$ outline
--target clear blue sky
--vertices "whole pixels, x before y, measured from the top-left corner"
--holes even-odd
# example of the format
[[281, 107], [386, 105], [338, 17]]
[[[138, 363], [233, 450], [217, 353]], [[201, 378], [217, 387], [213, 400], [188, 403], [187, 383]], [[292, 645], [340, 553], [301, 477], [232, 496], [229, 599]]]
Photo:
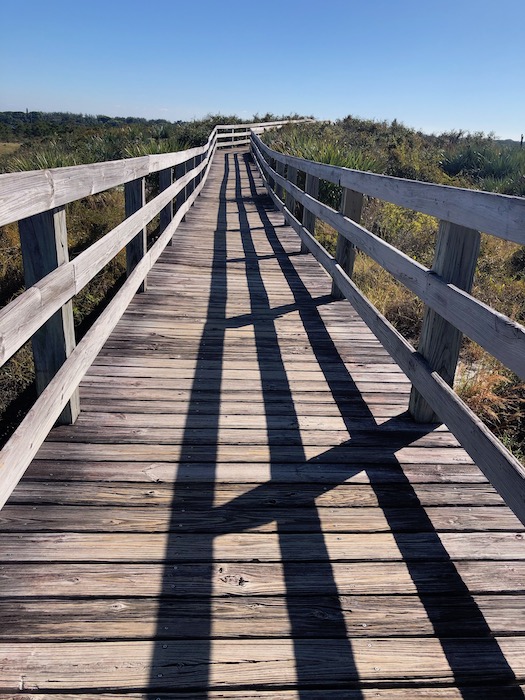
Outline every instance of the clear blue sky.
[[210, 112], [250, 117], [257, 112], [312, 114], [320, 119], [335, 119], [350, 115], [373, 119], [395, 119], [430, 133], [459, 128], [470, 131], [495, 132], [499, 137], [518, 139], [525, 130], [525, 5], [523, 0], [318, 0], [215, 1], [211, 0], [83, 0], [4, 0], [1, 7], [2, 37], [0, 44], [0, 110], [66, 111], [115, 116], [138, 116], [171, 120], [199, 118]]

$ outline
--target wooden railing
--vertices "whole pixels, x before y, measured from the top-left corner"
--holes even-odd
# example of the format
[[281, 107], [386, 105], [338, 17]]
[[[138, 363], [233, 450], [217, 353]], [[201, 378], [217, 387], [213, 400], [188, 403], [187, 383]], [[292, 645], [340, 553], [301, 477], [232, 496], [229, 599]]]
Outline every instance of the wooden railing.
[[[38, 398], [23, 421], [0, 452], [0, 508], [5, 502], [54, 424], [74, 422], [79, 412], [78, 385], [137, 291], [146, 289], [148, 271], [158, 258], [203, 187], [216, 148], [249, 144], [250, 129], [260, 130], [279, 127], [287, 121], [258, 124], [221, 125], [214, 128], [205, 145], [179, 152], [62, 168], [0, 175], [0, 226], [18, 221], [24, 269], [26, 291], [0, 311], [0, 361], [2, 365], [28, 340], [32, 340]], [[125, 220], [71, 261], [68, 254], [66, 205], [74, 201], [119, 186], [125, 186]], [[72, 298], [125, 247], [128, 279], [77, 346], [73, 326]], [[159, 194], [148, 203], [145, 197], [145, 177], [159, 172]], [[160, 217], [159, 237], [147, 251], [146, 226], [159, 213]]]
[[[272, 150], [253, 132], [250, 147], [271, 197], [300, 237], [303, 251], [310, 251], [332, 277], [334, 296], [349, 300], [413, 384], [409, 410], [417, 422], [438, 421], [445, 423], [520, 519], [525, 523], [525, 469], [457, 395], [452, 388], [462, 335], [466, 335], [525, 380], [525, 328], [476, 299], [470, 294], [479, 248], [479, 230], [525, 246], [525, 200], [521, 198], [406, 180], [308, 161]], [[426, 307], [419, 347], [417, 352], [371, 303], [351, 280], [356, 248], [364, 252], [424, 301]], [[440, 221], [433, 266], [429, 270], [359, 224], [364, 194], [437, 217]], [[336, 256], [330, 255], [314, 237], [316, 217], [332, 226], [338, 233]], [[318, 200], [319, 179], [342, 186], [341, 211], [336, 211]], [[303, 172], [304, 190], [297, 186], [299, 172]]]

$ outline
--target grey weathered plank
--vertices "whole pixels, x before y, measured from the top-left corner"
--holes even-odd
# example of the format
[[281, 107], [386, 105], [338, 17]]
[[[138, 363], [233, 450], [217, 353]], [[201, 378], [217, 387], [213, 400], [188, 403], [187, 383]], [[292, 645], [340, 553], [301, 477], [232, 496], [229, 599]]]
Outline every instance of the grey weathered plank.
[[[516, 700], [516, 692], [525, 693], [525, 685], [508, 685], [495, 688], [475, 685], [453, 688], [441, 688], [432, 683], [425, 687], [420, 685], [402, 689], [390, 688], [384, 689], [372, 688], [335, 690], [326, 688], [315, 690], [296, 689], [288, 690], [275, 689], [270, 691], [248, 690], [209, 690], [206, 697], [210, 700], [464, 700], [466, 693], [472, 693], [477, 700]], [[0, 700], [37, 700], [78, 700], [78, 695], [34, 692], [29, 696], [25, 694], [0, 694]], [[95, 695], [83, 692], [83, 700], [122, 700], [122, 694], [101, 693]], [[177, 693], [178, 700], [202, 700], [202, 691]], [[135, 693], [126, 693], [127, 700], [151, 700], [151, 694]], [[155, 697], [161, 700], [172, 700], [173, 695], [156, 690]]]
[[[319, 567], [303, 562], [287, 562], [285, 568], [282, 562], [182, 562], [169, 566], [157, 563], [48, 563], [2, 563], [1, 568], [3, 578], [0, 598], [39, 596], [50, 596], [63, 598], [103, 596], [129, 596], [130, 590], [137, 596], [154, 598], [174, 595], [181, 598], [209, 597], [212, 586], [214, 596], [277, 595], [286, 596], [288, 587], [292, 585], [295, 595], [316, 595], [320, 591], [326, 591], [329, 583]], [[465, 586], [472, 595], [480, 594], [511, 593], [523, 595], [525, 591], [525, 562], [521, 560], [498, 561], [482, 560], [455, 561], [445, 571], [443, 562], [428, 561], [412, 562], [409, 570], [405, 562], [374, 562], [331, 562], [333, 579], [339, 595], [465, 595]]]
[[[440, 545], [436, 546], [435, 533], [399, 534], [384, 533], [334, 534], [325, 532], [323, 536], [325, 548], [312, 548], [309, 534], [286, 534], [288, 561], [302, 561], [315, 562], [324, 561], [328, 553], [330, 561], [424, 561], [475, 560], [506, 561], [525, 560], [524, 535], [520, 532], [492, 532], [489, 538], [486, 533], [470, 532], [440, 532]], [[0, 559], [1, 563], [16, 562], [58, 562], [62, 561], [121, 562], [134, 563], [139, 551], [142, 562], [196, 562], [209, 558], [210, 535], [180, 534], [169, 537], [164, 533], [43, 533], [0, 533]], [[220, 561], [238, 561], [243, 551], [250, 560], [267, 561], [279, 561], [281, 557], [277, 533], [242, 533], [222, 534], [214, 540], [214, 557]]]
[[[162, 603], [162, 627], [158, 625], [159, 600], [150, 598], [116, 597], [86, 599], [34, 598], [0, 599], [0, 640], [15, 639], [19, 641], [133, 639], [193, 639], [208, 635], [210, 614], [214, 621], [213, 635], [217, 638], [276, 638], [288, 636], [291, 631], [287, 601], [281, 596], [214, 597], [211, 601], [200, 599], [167, 600]], [[334, 629], [333, 621], [341, 609], [348, 635], [356, 638], [422, 635], [432, 637], [435, 631], [424, 606], [417, 596], [341, 596], [336, 599], [324, 595], [321, 589], [318, 595], [299, 598], [293, 601], [299, 612], [295, 621], [295, 633], [301, 637], [323, 639], [344, 636], [343, 630]], [[474, 600], [494, 634], [521, 635], [525, 632], [525, 612], [521, 595], [477, 595]], [[432, 597], [432, 605], [442, 611], [441, 633], [453, 636], [471, 637], [479, 634], [482, 626], [472, 615], [472, 601], [458, 594]]]
[[[276, 508], [302, 508], [315, 501], [318, 508], [358, 509], [365, 508], [408, 508], [419, 505], [439, 519], [448, 507], [471, 508], [470, 515], [475, 518], [479, 508], [500, 506], [504, 508], [504, 502], [491, 485], [477, 481], [472, 477], [474, 470], [470, 469], [470, 481], [462, 469], [450, 468], [448, 477], [444, 476], [444, 468], [432, 469], [429, 465], [403, 470], [376, 469], [355, 476], [350, 483], [328, 483], [323, 479], [316, 481], [287, 481], [277, 478], [269, 484], [257, 479], [257, 470], [248, 471], [248, 465], [243, 465], [247, 481], [242, 483], [231, 480], [218, 481], [215, 485], [215, 500], [217, 504], [225, 504], [242, 497], [243, 506], [259, 511], [270, 505]], [[206, 509], [208, 497], [202, 487], [203, 479], [201, 474], [175, 493], [170, 480], [150, 482], [146, 473], [132, 465], [121, 463], [115, 465], [122, 477], [121, 481], [96, 479], [100, 472], [93, 471], [100, 463], [87, 463], [81, 479], [71, 480], [65, 463], [58, 474], [54, 473], [45, 480], [32, 480], [24, 478], [10, 498], [9, 505], [26, 504], [33, 506], [44, 504], [65, 506], [72, 505], [95, 505], [109, 507], [163, 507], [184, 508], [190, 506], [199, 513]], [[40, 463], [41, 469], [55, 469], [56, 463]], [[508, 522], [509, 513], [502, 512], [502, 522]], [[257, 489], [252, 485], [264, 482], [265, 489]], [[134, 467], [134, 483], [131, 476]]]
[[[78, 506], [38, 506], [6, 505], [0, 512], [0, 532], [125, 532], [158, 533], [162, 532], [197, 533], [213, 531], [219, 534], [229, 528], [233, 530], [248, 529], [252, 532], [276, 532], [276, 520], [261, 519], [260, 514], [240, 507], [233, 513], [219, 510], [214, 514], [196, 508], [190, 512], [157, 506], [112, 507], [98, 502], [95, 494], [89, 506], [82, 509], [82, 519], [78, 522]], [[272, 514], [278, 519], [280, 532], [303, 533], [315, 531], [320, 527], [326, 532], [356, 533], [381, 532], [445, 532], [478, 531], [483, 532], [504, 531], [521, 532], [524, 527], [508, 509], [499, 507], [445, 506], [423, 509], [414, 508], [412, 503], [405, 508], [394, 507], [385, 515], [381, 508], [357, 507], [347, 508], [319, 507], [317, 518], [312, 518], [310, 506], [294, 507], [290, 498], [285, 505], [274, 509]]]
[[[15, 643], [0, 645], [0, 655], [7, 663], [0, 676], [0, 687], [17, 691], [20, 685], [19, 673], [15, 669], [24, 662], [24, 689], [54, 690], [106, 688], [118, 685], [121, 689], [160, 688], [176, 685], [177, 689], [198, 688], [209, 682], [209, 674], [213, 686], [227, 688], [237, 685], [248, 686], [280, 687], [292, 684], [296, 677], [296, 660], [298, 655], [305, 666], [301, 677], [311, 685], [329, 684], [344, 685], [359, 682], [368, 685], [389, 681], [404, 681], [408, 675], [412, 681], [447, 684], [464, 682], [509, 683], [525, 675], [525, 640], [520, 637], [501, 637], [496, 639], [456, 640], [448, 643], [448, 650], [462, 661], [462, 671], [454, 673], [439, 640], [429, 638], [407, 639], [371, 637], [352, 641], [352, 656], [356, 663], [340, 663], [349, 655], [346, 640], [324, 640], [321, 645], [315, 640], [216, 640], [211, 647], [207, 641], [169, 641], [157, 646], [151, 641], [42, 644]], [[496, 643], [505, 653], [507, 664], [499, 663], [493, 652]]]

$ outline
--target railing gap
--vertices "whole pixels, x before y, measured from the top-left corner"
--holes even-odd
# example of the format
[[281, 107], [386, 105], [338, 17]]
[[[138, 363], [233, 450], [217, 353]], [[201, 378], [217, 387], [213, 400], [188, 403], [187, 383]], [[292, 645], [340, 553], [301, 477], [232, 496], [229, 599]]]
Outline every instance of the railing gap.
[[[305, 193], [311, 196], [315, 199], [317, 199], [319, 194], [319, 178], [308, 173], [307, 172], [305, 180]], [[307, 229], [308, 232], [315, 236], [315, 222], [317, 217], [304, 206], [302, 216], [302, 221], [303, 227]], [[310, 251], [302, 241], [300, 251], [302, 253], [307, 253]]]

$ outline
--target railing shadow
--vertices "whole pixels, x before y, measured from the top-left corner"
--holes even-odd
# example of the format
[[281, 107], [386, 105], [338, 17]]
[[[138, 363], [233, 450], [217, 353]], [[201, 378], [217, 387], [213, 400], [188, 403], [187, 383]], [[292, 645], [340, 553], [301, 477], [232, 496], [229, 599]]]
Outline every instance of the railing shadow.
[[[209, 479], [200, 485], [199, 510], [208, 532], [199, 537], [199, 549], [195, 554], [199, 618], [194, 637], [187, 640], [187, 650], [162, 639], [188, 638], [187, 613], [194, 609], [194, 603], [178, 598], [173, 576], [166, 577], [159, 604], [157, 632], [150, 683], [151, 698], [157, 698], [157, 692], [199, 689], [203, 698], [214, 684], [210, 670], [212, 666], [212, 606], [214, 566], [213, 542], [220, 535], [237, 533], [272, 522], [276, 523], [286, 591], [286, 604], [294, 649], [297, 696], [307, 700], [309, 690], [323, 684], [336, 688], [353, 688], [352, 700], [361, 698], [359, 673], [316, 503], [316, 497], [367, 469], [358, 459], [371, 445], [380, 451], [381, 462], [388, 464], [401, 496], [413, 504], [422, 535], [406, 534], [400, 526], [398, 512], [372, 468], [368, 478], [394, 537], [395, 542], [464, 699], [478, 698], [476, 639], [484, 639], [484, 658], [497, 682], [513, 684], [514, 675], [477, 605], [450, 558], [395, 455], [397, 451], [424, 435], [422, 428], [407, 429], [406, 416], [397, 416], [378, 426], [371, 411], [347, 369], [321, 317], [319, 306], [330, 301], [329, 297], [313, 298], [283, 247], [269, 217], [270, 200], [257, 190], [250, 157], [228, 152], [225, 156], [225, 166], [214, 245], [209, 310], [198, 351], [192, 395], [189, 404], [175, 493], [190, 482], [195, 463], [190, 451], [195, 442], [193, 430], [202, 417], [202, 387], [206, 386], [206, 412], [209, 416], [206, 460]], [[219, 433], [222, 370], [227, 329], [252, 325], [267, 426], [271, 479], [226, 504], [214, 506], [214, 489]], [[346, 420], [351, 439], [309, 460], [302, 443], [297, 411], [277, 333], [276, 318], [292, 310], [297, 311], [319, 366], [335, 402]], [[226, 223], [226, 192], [229, 176], [234, 169], [235, 191], [251, 312], [231, 319], [226, 317], [227, 281]], [[295, 537], [282, 505], [275, 497], [275, 483], [282, 480], [283, 465], [323, 468], [323, 463], [338, 463], [337, 481], [331, 482], [324, 478], [309, 482], [308, 496], [301, 500], [301, 524], [308, 532], [308, 553], [304, 552], [304, 539]], [[304, 608], [304, 578], [309, 571], [299, 563], [306, 559], [314, 568], [323, 596], [331, 600], [329, 634], [316, 641], [307, 639]], [[272, 307], [259, 263], [274, 256], [295, 301], [278, 308]], [[429, 581], [433, 576], [439, 579], [439, 590], [450, 590], [461, 605], [466, 626], [451, 637], [450, 612], [444, 608]], [[254, 202], [273, 255], [258, 256], [247, 213], [246, 200]], [[166, 567], [172, 572], [178, 565], [176, 551], [181, 511], [174, 509]], [[334, 672], [329, 682], [319, 680], [319, 664], [329, 661]], [[506, 689], [504, 697], [512, 700], [524, 697], [518, 687]], [[288, 428], [284, 442], [278, 415], [297, 427]], [[242, 190], [244, 172], [249, 180], [249, 196]], [[254, 513], [253, 502], [265, 502], [265, 507]], [[428, 563], [439, 563], [439, 570], [428, 571]], [[162, 678], [163, 668], [169, 668], [169, 683]], [[327, 643], [327, 638], [338, 640], [334, 648]], [[350, 395], [352, 404], [351, 417], [348, 408]], [[403, 685], [398, 677], [392, 683]], [[462, 647], [458, 654], [458, 636]]]

